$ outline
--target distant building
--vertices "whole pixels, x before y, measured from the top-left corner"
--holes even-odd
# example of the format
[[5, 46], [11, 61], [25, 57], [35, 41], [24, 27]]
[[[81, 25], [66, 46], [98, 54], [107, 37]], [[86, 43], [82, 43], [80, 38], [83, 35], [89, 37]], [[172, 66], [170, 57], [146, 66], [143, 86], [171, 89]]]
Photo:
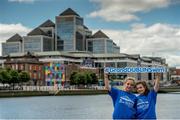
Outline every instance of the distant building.
[[22, 52], [22, 42], [23, 38], [18, 34], [16, 34], [10, 38], [5, 42], [7, 43], [2, 43], [2, 56], [9, 55], [7, 54], [14, 53], [18, 53]]
[[29, 73], [30, 77], [31, 80], [26, 84], [33, 85], [45, 85], [44, 76], [44, 62], [39, 61], [35, 56], [29, 53], [25, 54], [17, 55], [13, 56], [4, 58], [7, 60], [4, 63], [4, 67], [9, 68], [16, 70], [20, 72], [21, 71], [27, 71]]
[[74, 11], [70, 8], [69, 8], [63, 12], [58, 16], [56, 16], [56, 35], [57, 33], [56, 40], [56, 50], [59, 51], [84, 51], [87, 49], [85, 48], [86, 42], [86, 37], [91, 35], [92, 34], [90, 30], [84, 25], [83, 18], [82, 18]]
[[[19, 70], [24, 70], [29, 72], [31, 77], [32, 84], [37, 85], [45, 85], [60, 84], [61, 80], [69, 81], [70, 75], [74, 71], [94, 71], [100, 80], [104, 80], [104, 67], [156, 67], [167, 67], [165, 59], [157, 57], [142, 57], [138, 54], [136, 55], [132, 55], [120, 53], [120, 47], [115, 44], [107, 35], [100, 30], [93, 34], [84, 24], [83, 18], [70, 8], [68, 8], [57, 16], [55, 18], [55, 24], [50, 20], [46, 21], [31, 31], [25, 36], [21, 36], [17, 34], [9, 38], [6, 42], [2, 43], [2, 56], [0, 57], [0, 61], [1, 67], [5, 67], [9, 66], [14, 69]], [[121, 80], [128, 76], [134, 77], [138, 80], [154, 80], [154, 73], [121, 73], [119, 74], [112, 74], [116, 79]], [[162, 73], [162, 79], [167, 81], [167, 73]], [[65, 66], [65, 70], [60, 72], [59, 67]]]
[[172, 83], [178, 83], [176, 84], [180, 85], [180, 69], [174, 68], [173, 70], [171, 67], [171, 72], [170, 79]]
[[23, 39], [22, 48], [22, 52], [37, 52], [50, 51], [54, 51], [55, 34], [54, 31], [55, 24], [52, 21], [48, 20], [46, 21], [38, 27], [33, 30], [26, 35], [28, 36], [24, 36]]
[[[5, 66], [10, 65], [11, 65], [11, 68], [16, 69], [22, 67], [13, 67], [15, 66], [19, 66], [19, 64], [23, 63], [30, 64], [29, 61], [34, 61], [33, 64], [37, 66], [37, 65], [42, 66], [42, 70], [36, 70], [33, 74], [30, 70], [30, 72], [34, 77], [37, 71], [43, 73], [47, 72], [45, 71], [47, 64], [52, 64], [52, 68], [50, 68], [50, 69], [53, 74], [51, 74], [53, 79], [49, 79], [50, 77], [47, 79], [43, 78], [43, 83], [46, 85], [50, 85], [50, 83], [55, 83], [56, 79], [56, 78], [61, 80], [62, 76], [56, 77], [55, 78], [56, 74], [65, 74], [65, 81], [69, 81], [70, 76], [73, 71], [80, 71], [89, 69], [90, 70], [95, 72], [98, 77], [98, 79], [103, 79], [104, 75], [104, 67], [137, 67], [138, 65], [138, 59], [140, 59], [141, 63], [141, 67], [166, 67], [164, 59], [160, 58], [142, 57], [138, 55], [131, 55], [119, 53], [117, 54], [93, 54], [89, 52], [64, 52], [54, 51], [50, 52], [34, 52], [32, 56], [28, 58], [29, 60], [25, 59], [24, 56], [27, 56], [28, 53], [23, 53], [21, 54], [13, 53], [8, 56], [3, 58], [7, 60], [4, 62]], [[111, 74], [117, 78], [115, 79], [122, 80], [126, 77], [135, 77], [138, 81], [139, 77], [142, 80], [148, 80], [152, 81], [155, 77], [155, 73], [139, 73], [141, 74], [133, 73], [120, 73], [118, 74]], [[60, 64], [65, 67], [65, 70], [60, 73], [57, 70], [57, 66]], [[167, 77], [167, 73], [163, 73], [162, 76], [162, 80], [166, 81], [168, 79]], [[28, 69], [24, 69], [24, 70], [29, 71]], [[35, 80], [37, 79], [33, 78], [31, 78]]]
[[92, 36], [92, 37], [87, 39], [87, 47], [89, 52], [90, 50], [90, 52], [99, 54], [102, 53], [100, 54], [113, 53], [119, 53], [120, 51], [120, 47], [116, 46], [116, 44], [112, 41], [114, 40], [109, 39], [109, 37], [100, 30], [93, 35]]
[[10, 38], [4, 43], [2, 43], [2, 55], [5, 56], [9, 55], [11, 53], [18, 53], [35, 52], [56, 51], [64, 51], [68, 52], [77, 51], [88, 51], [90, 52], [99, 54], [99, 53], [103, 54], [110, 53], [119, 53], [120, 51], [120, 47], [115, 44], [109, 37], [100, 30], [93, 35], [92, 36], [92, 31], [90, 30], [84, 25], [83, 18], [81, 17], [74, 11], [70, 8], [68, 8], [63, 12], [59, 14], [60, 15], [55, 17], [55, 23], [54, 23], [50, 20], [48, 20], [43, 23], [28, 33], [27, 36], [23, 36], [21, 37], [20, 35], [16, 34]]

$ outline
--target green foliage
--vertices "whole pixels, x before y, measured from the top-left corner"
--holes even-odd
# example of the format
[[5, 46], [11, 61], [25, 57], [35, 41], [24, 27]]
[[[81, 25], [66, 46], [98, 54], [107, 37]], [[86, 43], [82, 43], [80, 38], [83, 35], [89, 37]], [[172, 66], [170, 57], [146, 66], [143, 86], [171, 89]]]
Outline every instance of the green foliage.
[[0, 73], [0, 80], [2, 84], [10, 84], [11, 83], [10, 79], [11, 81], [11, 77], [9, 73], [5, 70], [1, 70]]
[[82, 73], [78, 73], [76, 77], [78, 77], [78, 83], [84, 85], [85, 85], [85, 77], [86, 79], [85, 74]]
[[70, 77], [70, 83], [71, 85], [75, 85], [76, 84], [75, 81], [75, 76], [77, 73], [78, 72], [73, 72]]
[[18, 76], [19, 76], [19, 81], [22, 82], [28, 82], [30, 79], [30, 75], [25, 71], [21, 71], [23, 72], [20, 72]]
[[81, 83], [81, 85], [96, 84], [98, 83], [98, 80], [96, 74], [91, 72], [73, 72], [70, 77], [70, 84], [73, 85], [80, 85]]
[[93, 80], [91, 76], [91, 75], [92, 74], [87, 72], [85, 76], [85, 84], [88, 85], [86, 84], [91, 84]]
[[11, 75], [10, 79], [11, 83], [15, 84], [13, 83], [19, 83], [19, 81], [20, 83], [18, 74], [17, 70], [10, 70], [9, 73], [10, 77]]
[[30, 80], [30, 77], [28, 73], [24, 71], [23, 71], [19, 73], [18, 72], [17, 70], [13, 70], [9, 68], [4, 68], [6, 69], [0, 69], [0, 83], [5, 84], [13, 84], [13, 87], [15, 83], [17, 83], [26, 82]]
[[98, 81], [97, 77], [95, 73], [91, 73], [90, 75], [92, 78], [92, 84], [97, 84], [98, 82]]
[[12, 71], [11, 70], [11, 69], [12, 68], [8, 67], [4, 69], [8, 72]]

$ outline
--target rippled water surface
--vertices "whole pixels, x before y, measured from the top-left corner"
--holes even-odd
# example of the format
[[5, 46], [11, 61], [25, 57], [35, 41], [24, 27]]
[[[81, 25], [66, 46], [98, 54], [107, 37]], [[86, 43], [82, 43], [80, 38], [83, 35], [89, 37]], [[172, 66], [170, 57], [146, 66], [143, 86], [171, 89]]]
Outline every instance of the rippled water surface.
[[[107, 95], [92, 95], [88, 96], [58, 96], [36, 97], [29, 97], [7, 98], [0, 98], [0, 119], [37, 119], [73, 119], [111, 119], [111, 116], [113, 109], [111, 98]], [[161, 119], [180, 119], [180, 94], [158, 94], [157, 105], [157, 117]]]

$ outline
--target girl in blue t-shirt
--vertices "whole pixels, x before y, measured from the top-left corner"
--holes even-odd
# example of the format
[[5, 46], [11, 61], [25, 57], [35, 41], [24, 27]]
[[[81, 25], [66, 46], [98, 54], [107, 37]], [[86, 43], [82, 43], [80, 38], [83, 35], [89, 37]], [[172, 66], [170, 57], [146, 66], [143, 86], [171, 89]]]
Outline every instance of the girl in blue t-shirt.
[[156, 106], [157, 93], [159, 89], [160, 74], [156, 74], [156, 77], [153, 89], [151, 90], [149, 90], [147, 85], [145, 81], [143, 81], [137, 82], [135, 86], [137, 91], [139, 95], [137, 96], [136, 115], [137, 119], [156, 119], [155, 104]]
[[114, 87], [110, 87], [109, 84], [108, 77], [109, 76], [105, 75], [105, 87], [108, 91], [108, 92], [111, 97], [113, 101], [114, 110], [113, 115], [113, 119], [131, 119], [135, 118], [135, 116], [136, 110], [135, 112], [136, 106], [135, 108], [137, 98], [136, 97], [136, 96], [131, 93], [134, 88], [135, 82], [134, 78], [131, 78], [129, 77], [125, 79], [123, 87], [123, 90], [118, 89]]

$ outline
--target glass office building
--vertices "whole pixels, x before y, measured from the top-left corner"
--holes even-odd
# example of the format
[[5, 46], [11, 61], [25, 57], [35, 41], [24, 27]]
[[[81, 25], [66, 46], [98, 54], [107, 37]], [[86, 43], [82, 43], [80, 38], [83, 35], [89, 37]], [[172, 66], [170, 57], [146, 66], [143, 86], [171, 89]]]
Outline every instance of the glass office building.
[[105, 40], [99, 39], [100, 40], [97, 39], [93, 41], [92, 42], [92, 52], [95, 53], [105, 53]]
[[[44, 51], [52, 51], [53, 50], [54, 52], [55, 48], [55, 25], [52, 21], [48, 19], [49, 20], [47, 20], [39, 26], [39, 27], [42, 31], [46, 33], [46, 35], [44, 36], [43, 40], [44, 42], [43, 47], [44, 45], [43, 49], [44, 47]], [[46, 36], [48, 36], [48, 37], [44, 37]], [[52, 41], [49, 40], [50, 38], [51, 40]]]
[[36, 28], [33, 30], [29, 33], [28, 32], [28, 36], [24, 36], [23, 38], [23, 42], [22, 47], [23, 45], [23, 50], [21, 51], [26, 52], [38, 52], [49, 51], [53, 51], [54, 49], [53, 50], [54, 39], [52, 35], [52, 30], [47, 30], [49, 29], [42, 30], [42, 28]]
[[42, 44], [41, 41], [41, 36], [32, 36], [34, 37], [30, 36], [32, 37], [26, 36], [28, 37], [24, 37], [23, 44], [23, 51], [26, 52], [41, 52], [42, 51], [41, 44]]
[[15, 34], [15, 35], [9, 38], [6, 42], [7, 43], [2, 43], [2, 54], [3, 56], [8, 55], [11, 53], [17, 53], [21, 52], [22, 48], [22, 38], [19, 34]]
[[18, 38], [19, 40], [19, 36], [15, 39], [16, 38], [11, 38], [11, 43], [6, 42], [7, 43], [3, 43], [2, 47], [3, 51], [3, 55], [6, 55], [10, 53], [19, 52], [34, 52], [55, 51], [63, 51], [67, 52], [78, 51], [88, 51], [96, 54], [103, 53], [119, 53], [119, 47], [115, 44], [113, 42], [108, 36], [101, 31], [96, 32], [93, 36], [91, 31], [84, 25], [84, 21], [82, 17], [81, 17], [74, 11], [70, 8], [68, 8], [57, 16], [56, 15], [55, 22], [54, 24], [51, 20], [48, 20], [41, 24], [36, 28], [34, 29], [25, 36], [24, 35], [23, 40], [17, 42], [17, 38]]
[[23, 37], [23, 52], [38, 52], [53, 51], [52, 44], [52, 39], [49, 37], [40, 35], [38, 36], [29, 36]]
[[73, 51], [75, 49], [74, 46], [75, 39], [74, 37], [75, 35], [74, 30], [75, 32], [74, 17], [60, 17], [62, 16], [58, 17], [56, 20], [56, 23], [57, 35], [60, 36], [60, 39], [57, 39], [57, 50], [62, 50], [62, 48], [59, 48], [60, 45], [61, 47], [60, 43], [61, 45], [61, 41], [63, 41], [63, 51]]
[[[52, 62], [56, 63], [58, 62], [69, 65], [73, 63], [74, 64], [80, 66], [84, 65], [85, 66], [93, 67], [94, 66], [99, 69], [100, 78], [103, 77], [103, 69], [105, 66], [118, 67], [136, 67], [140, 56], [124, 54], [120, 53], [120, 48], [105, 34], [100, 30], [96, 32], [93, 36], [92, 33], [84, 24], [83, 18], [82, 18], [75, 12], [69, 8], [63, 12], [55, 18], [55, 24], [50, 20], [46, 21], [33, 30], [25, 36], [23, 37], [16, 35], [12, 37], [2, 44], [2, 56], [3, 54], [2, 60], [8, 58], [5, 56], [12, 57], [12, 61], [17, 58], [18, 60], [22, 58], [23, 61], [25, 56], [32, 52], [37, 57], [39, 61], [42, 61], [42, 63], [37, 63], [42, 66], [42, 64]], [[161, 65], [158, 60], [154, 60], [150, 58], [141, 58], [142, 62], [141, 65], [146, 67], [151, 65], [155, 66], [156, 64]], [[141, 74], [137, 74], [127, 75], [121, 74], [120, 78], [121, 77], [128, 76], [133, 76], [137, 78], [137, 79], [141, 77], [143, 79], [150, 79], [154, 77], [150, 74], [149, 75]], [[70, 75], [70, 71], [65, 73]], [[35, 76], [30, 79], [36, 78]], [[21, 54], [17, 53], [21, 51]], [[9, 54], [13, 52], [15, 54]], [[165, 62], [161, 63], [165, 65]], [[153, 63], [157, 61], [158, 63]], [[43, 73], [43, 70], [41, 69]], [[29, 61], [24, 61], [27, 62]]]
[[114, 53], [118, 53], [120, 52], [120, 48], [114, 43], [113, 42], [110, 38], [109, 40], [109, 37], [101, 31], [99, 29], [99, 31], [95, 33], [92, 37], [87, 39], [87, 45], [88, 51], [89, 51], [95, 54], [99, 54]]
[[111, 40], [106, 40], [106, 45], [107, 53], [113, 53], [114, 51], [113, 41]]
[[16, 53], [21, 52], [21, 43], [19, 42], [11, 42], [9, 43], [2, 43], [2, 55], [4, 56], [5, 55], [9, 55], [11, 53]]
[[90, 32], [87, 31], [87, 26], [86, 28], [83, 24], [83, 18], [82, 18], [75, 12], [70, 8], [69, 8], [63, 12], [58, 16], [56, 16], [56, 35], [57, 33], [56, 42], [56, 50], [59, 51], [85, 51], [85, 47], [86, 43], [85, 39], [86, 35], [90, 33]]

